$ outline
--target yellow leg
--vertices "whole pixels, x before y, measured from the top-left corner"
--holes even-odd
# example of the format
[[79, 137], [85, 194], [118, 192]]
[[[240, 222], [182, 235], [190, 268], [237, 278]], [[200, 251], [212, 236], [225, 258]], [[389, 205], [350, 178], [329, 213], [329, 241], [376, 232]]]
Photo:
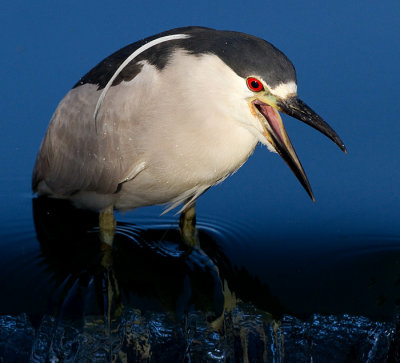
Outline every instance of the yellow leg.
[[181, 213], [179, 226], [181, 234], [183, 240], [187, 245], [191, 247], [196, 247], [194, 246], [200, 247], [200, 243], [198, 237], [198, 232], [196, 226], [196, 220], [195, 203], [193, 205]]
[[99, 220], [100, 235], [101, 241], [107, 244], [108, 245], [112, 246], [115, 231], [116, 225], [116, 223], [113, 212], [113, 206], [111, 205], [106, 208], [100, 211]]
[[104, 316], [105, 328], [108, 335], [111, 334], [113, 319], [120, 316], [122, 307], [120, 297], [120, 293], [117, 280], [116, 280], [113, 269], [113, 250], [112, 246], [116, 227], [116, 223], [113, 212], [113, 207], [112, 205], [100, 211], [99, 219], [100, 237], [102, 243], [101, 245], [101, 249], [103, 253], [101, 264], [103, 266], [105, 274], [104, 276], [106, 289], [106, 295], [104, 301]]

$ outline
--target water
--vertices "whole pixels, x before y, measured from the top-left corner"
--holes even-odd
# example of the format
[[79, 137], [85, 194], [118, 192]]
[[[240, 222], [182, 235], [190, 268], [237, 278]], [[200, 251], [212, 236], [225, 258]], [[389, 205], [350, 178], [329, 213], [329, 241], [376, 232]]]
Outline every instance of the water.
[[[177, 227], [177, 217], [171, 215], [159, 217], [159, 209], [144, 209], [124, 214], [117, 214], [117, 230], [112, 250], [101, 244], [98, 233], [97, 214], [75, 209], [63, 201], [33, 198], [28, 191], [3, 194], [7, 207], [2, 214], [0, 272], [0, 355], [4, 362], [140, 361], [243, 362], [273, 361], [278, 362], [340, 362], [349, 361], [372, 362], [397, 361], [400, 356], [398, 309], [400, 301], [400, 237], [393, 235], [351, 234], [324, 228], [305, 231], [301, 234], [288, 231], [281, 233], [275, 228], [256, 229], [251, 224], [223, 216], [216, 219], [199, 214], [198, 224], [201, 247], [192, 249], [182, 244]], [[19, 179], [10, 187], [22, 191], [27, 179]]]

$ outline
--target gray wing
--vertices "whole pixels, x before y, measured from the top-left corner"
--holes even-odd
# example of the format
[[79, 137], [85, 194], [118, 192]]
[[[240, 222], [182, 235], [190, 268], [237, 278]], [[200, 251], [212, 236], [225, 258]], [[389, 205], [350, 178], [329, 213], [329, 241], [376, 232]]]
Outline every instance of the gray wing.
[[[134, 175], [135, 165], [144, 163], [139, 158], [144, 147], [132, 145], [131, 140], [140, 140], [131, 126], [136, 109], [143, 107], [138, 100], [136, 108], [131, 104], [135, 93], [135, 85], [129, 91], [124, 86], [115, 88], [122, 82], [129, 83], [141, 72], [143, 60], [160, 70], [167, 66], [169, 57], [178, 43], [182, 45], [183, 39], [158, 44], [126, 65], [113, 82], [111, 87], [103, 101], [95, 123], [93, 115], [101, 93], [119, 67], [132, 53], [152, 40], [168, 35], [195, 32], [202, 29], [190, 28], [175, 29], [131, 44], [110, 55], [102, 61], [84, 76], [65, 97], [57, 108], [41, 146], [34, 169], [32, 183], [33, 190], [37, 191], [40, 183], [44, 181], [54, 194], [69, 195], [82, 190], [109, 194], [117, 191], [119, 184]], [[136, 125], [140, 122], [135, 120]]]
[[93, 115], [100, 92], [95, 84], [84, 84], [74, 88], [66, 95], [57, 108], [53, 116], [39, 151], [34, 169], [32, 184], [33, 190], [37, 191], [39, 183], [44, 181], [54, 194], [69, 195], [79, 191], [93, 191], [106, 194], [116, 192], [120, 183], [125, 180], [135, 162], [135, 148], [129, 146], [130, 134], [134, 130], [128, 130], [131, 119], [129, 114], [122, 115], [118, 113], [120, 109], [113, 104], [115, 98], [110, 95], [109, 102], [105, 102], [95, 121]]
[[[135, 99], [135, 87], [131, 82], [141, 71], [142, 67], [141, 60], [146, 59], [143, 54], [134, 62], [130, 62], [121, 72], [114, 81], [103, 102], [95, 121], [93, 117], [97, 102], [104, 88], [118, 68], [130, 54], [150, 40], [158, 36], [154, 36], [131, 44], [110, 55], [102, 61], [84, 76], [62, 100], [53, 116], [39, 152], [34, 169], [32, 183], [33, 190], [37, 191], [40, 183], [44, 181], [54, 194], [69, 195], [82, 190], [103, 193], [113, 193], [117, 190], [120, 183], [133, 176], [136, 164], [144, 163], [138, 158], [141, 153], [139, 146], [132, 145], [136, 132], [131, 125], [137, 108], [142, 108], [139, 100], [134, 107], [132, 104]], [[155, 48], [146, 55], [158, 70], [167, 65], [168, 55], [173, 50], [167, 43]], [[123, 82], [130, 83], [131, 87], [116, 87]]]
[[[103, 90], [119, 67], [133, 52], [150, 41], [163, 36], [194, 31], [199, 28], [182, 28], [159, 34], [126, 46], [103, 60], [83, 77], [65, 97], [57, 108], [41, 146], [34, 170], [32, 184], [33, 190], [37, 191], [40, 183], [44, 181], [54, 194], [69, 195], [79, 191], [94, 191], [107, 194], [116, 192], [119, 184], [132, 177], [138, 169], [135, 166], [144, 164], [140, 157], [145, 146], [133, 145], [133, 140], [137, 142], [142, 139], [132, 125], [137, 125], [142, 121], [139, 115], [143, 110], [143, 90], [138, 91], [142, 95], [135, 100], [136, 89], [133, 81], [141, 72], [144, 60], [156, 70], [162, 70], [168, 63], [169, 58], [178, 43], [182, 45], [183, 39], [158, 44], [139, 56], [124, 67], [112, 83], [112, 87], [108, 91], [95, 120], [93, 116], [95, 111], [97, 102]], [[144, 130], [146, 126], [137, 128]]]

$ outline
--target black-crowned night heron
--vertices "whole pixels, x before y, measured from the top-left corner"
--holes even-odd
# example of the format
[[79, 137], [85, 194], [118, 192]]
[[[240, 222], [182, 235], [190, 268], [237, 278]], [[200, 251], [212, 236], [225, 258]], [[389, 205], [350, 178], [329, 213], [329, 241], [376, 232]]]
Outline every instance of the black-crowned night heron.
[[197, 27], [188, 27], [168, 31], [131, 44], [107, 57], [89, 72], [68, 92], [55, 111], [40, 149], [33, 174], [33, 189], [37, 194], [69, 199], [79, 207], [100, 210], [100, 227], [106, 229], [106, 225], [114, 225], [113, 208], [123, 210], [158, 204], [168, 204], [170, 210], [183, 203], [181, 225], [185, 232], [194, 217], [194, 203], [201, 194], [240, 168], [253, 152], [258, 142], [266, 145], [268, 149], [281, 155], [313, 200], [314, 199], [309, 182], [284, 128], [278, 110], [301, 120], [329, 137], [345, 152], [345, 146], [333, 129], [305, 104], [297, 98], [296, 74], [293, 65], [285, 55], [268, 42], [248, 34]]

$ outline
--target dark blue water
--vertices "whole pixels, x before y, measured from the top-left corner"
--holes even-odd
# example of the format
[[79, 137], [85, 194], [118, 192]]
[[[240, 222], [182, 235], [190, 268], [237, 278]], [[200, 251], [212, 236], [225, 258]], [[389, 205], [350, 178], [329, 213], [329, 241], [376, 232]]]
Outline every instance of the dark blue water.
[[384, 361], [399, 357], [398, 309], [400, 302], [400, 237], [389, 234], [366, 234], [332, 230], [326, 225], [298, 231], [283, 230], [266, 222], [262, 229], [225, 216], [212, 218], [204, 214], [197, 215], [201, 248], [191, 249], [182, 243], [177, 226], [177, 217], [170, 215], [159, 217], [160, 208], [148, 208], [117, 215], [117, 231], [112, 249], [101, 244], [98, 232], [98, 214], [75, 209], [66, 202], [32, 197], [26, 179], [20, 178], [10, 183], [16, 192], [1, 196], [9, 208], [3, 208], [1, 218], [5, 227], [1, 232], [0, 281], [1, 301], [0, 354], [7, 361], [42, 361], [54, 359], [82, 361], [136, 360], [169, 361], [188, 359], [195, 361], [261, 361], [268, 358], [277, 361], [345, 361], [353, 358], [362, 361]]

